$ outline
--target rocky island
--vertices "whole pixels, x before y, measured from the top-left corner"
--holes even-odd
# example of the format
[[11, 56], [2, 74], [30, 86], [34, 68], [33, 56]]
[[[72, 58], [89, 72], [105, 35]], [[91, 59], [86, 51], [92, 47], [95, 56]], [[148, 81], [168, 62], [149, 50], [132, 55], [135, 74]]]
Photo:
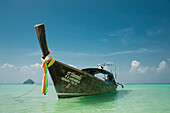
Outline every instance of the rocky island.
[[22, 84], [34, 84], [34, 81], [31, 79], [29, 79], [27, 80]]

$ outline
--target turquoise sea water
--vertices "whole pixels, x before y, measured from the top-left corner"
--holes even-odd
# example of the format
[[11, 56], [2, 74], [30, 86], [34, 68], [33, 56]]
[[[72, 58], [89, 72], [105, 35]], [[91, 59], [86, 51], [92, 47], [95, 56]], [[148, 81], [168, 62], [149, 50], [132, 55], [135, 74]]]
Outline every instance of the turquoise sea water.
[[[170, 113], [170, 84], [151, 84], [129, 85], [125, 85], [125, 88], [123, 89], [120, 87], [114, 92], [103, 94], [91, 96], [71, 98], [67, 99], [58, 99], [54, 88], [53, 85], [49, 85], [49, 90], [47, 95], [45, 96], [41, 94], [41, 85], [32, 85], [12, 84], [0, 84], [0, 113], [35, 113], [43, 112], [48, 113], [48, 112], [67, 113]], [[30, 90], [35, 87], [35, 89], [31, 92], [24, 96], [16, 98], [13, 98], [23, 94]]]

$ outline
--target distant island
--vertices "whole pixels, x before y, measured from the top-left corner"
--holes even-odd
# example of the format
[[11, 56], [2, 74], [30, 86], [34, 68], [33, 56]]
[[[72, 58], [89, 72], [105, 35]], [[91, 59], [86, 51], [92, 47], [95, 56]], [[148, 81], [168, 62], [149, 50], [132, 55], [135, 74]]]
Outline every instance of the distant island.
[[29, 79], [27, 80], [22, 84], [34, 84], [34, 81], [31, 79]]

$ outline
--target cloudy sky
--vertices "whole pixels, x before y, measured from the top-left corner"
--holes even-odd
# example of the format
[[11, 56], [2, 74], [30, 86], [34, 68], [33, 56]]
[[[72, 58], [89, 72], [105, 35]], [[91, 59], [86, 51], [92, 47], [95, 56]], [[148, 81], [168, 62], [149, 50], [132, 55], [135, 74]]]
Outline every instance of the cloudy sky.
[[88, 0], [14, 0], [0, 0], [0, 46], [1, 50], [0, 57], [0, 83], [23, 83], [26, 79], [31, 78], [37, 83], [41, 82], [43, 74], [43, 69], [40, 68], [41, 64], [41, 52], [33, 25], [44, 23], [46, 27], [47, 40], [48, 46], [51, 50], [53, 58], [69, 65], [73, 65], [80, 69], [87, 67], [95, 67], [100, 63], [106, 61], [115, 63], [117, 66], [118, 81], [122, 83], [170, 83], [170, 14], [170, 0]]

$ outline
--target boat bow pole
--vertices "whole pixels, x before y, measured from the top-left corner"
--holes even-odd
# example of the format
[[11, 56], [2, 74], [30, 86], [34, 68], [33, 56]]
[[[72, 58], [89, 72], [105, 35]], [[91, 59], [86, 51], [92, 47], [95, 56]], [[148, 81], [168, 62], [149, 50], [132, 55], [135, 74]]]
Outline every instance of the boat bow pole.
[[41, 58], [45, 59], [45, 58], [49, 53], [49, 51], [47, 45], [46, 38], [45, 29], [45, 25], [43, 24], [37, 24], [39, 25], [35, 25], [35, 28], [38, 40], [43, 54], [43, 57]]
[[47, 87], [48, 89], [48, 84], [47, 69], [47, 65], [52, 59], [51, 55], [49, 59], [48, 54], [49, 56], [50, 52], [47, 46], [45, 31], [45, 25], [43, 24], [37, 24], [39, 25], [35, 25], [35, 28], [39, 43], [43, 54], [42, 57], [43, 65], [42, 63], [42, 68], [44, 68], [44, 74], [42, 84], [42, 94], [46, 95], [48, 90]]

